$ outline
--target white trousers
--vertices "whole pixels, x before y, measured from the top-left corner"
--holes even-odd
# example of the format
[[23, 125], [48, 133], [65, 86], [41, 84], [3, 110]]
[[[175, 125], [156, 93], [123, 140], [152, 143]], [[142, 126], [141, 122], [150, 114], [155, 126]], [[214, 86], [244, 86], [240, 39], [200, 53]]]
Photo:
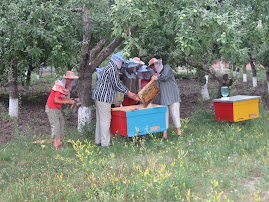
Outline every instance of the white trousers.
[[111, 115], [111, 104], [109, 103], [101, 102], [99, 101], [95, 101], [96, 109], [96, 123], [95, 138], [95, 142], [96, 144], [100, 144], [101, 142], [101, 146], [109, 146], [110, 144], [110, 133]]
[[174, 103], [170, 105], [167, 105], [166, 118], [166, 126], [168, 130], [169, 124], [169, 115], [171, 116], [174, 124], [176, 128], [177, 128], [181, 127], [180, 114], [180, 103], [178, 103], [180, 102]]

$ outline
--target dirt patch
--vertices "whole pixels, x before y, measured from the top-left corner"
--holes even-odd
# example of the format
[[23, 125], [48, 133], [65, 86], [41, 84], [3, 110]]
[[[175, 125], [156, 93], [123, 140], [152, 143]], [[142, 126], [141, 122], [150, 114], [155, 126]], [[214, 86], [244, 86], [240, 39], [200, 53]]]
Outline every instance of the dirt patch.
[[[8, 118], [8, 101], [9, 101], [7, 89], [2, 87], [0, 91], [0, 140], [0, 144], [3, 144], [9, 141], [13, 141], [15, 138], [16, 130], [19, 130], [19, 134], [30, 134], [34, 136], [50, 136], [50, 126], [45, 110], [45, 104], [49, 95], [51, 87], [51, 84], [47, 82], [37, 81], [30, 89], [31, 94], [29, 96], [23, 95], [24, 89], [20, 86], [20, 95], [19, 101], [20, 105], [19, 116], [17, 120], [12, 120]], [[183, 118], [190, 117], [193, 112], [202, 104], [205, 108], [209, 108], [213, 105], [211, 101], [201, 102], [201, 96], [200, 92], [201, 88], [198, 79], [183, 79], [177, 81], [180, 89], [182, 102], [181, 103], [181, 117]], [[262, 96], [261, 100], [265, 108], [269, 109], [269, 99], [266, 82], [260, 82], [257, 88], [253, 88], [251, 82], [245, 83], [239, 81], [236, 85], [232, 86], [231, 91], [234, 95], [238, 94], [245, 95], [257, 95]], [[62, 108], [65, 115], [66, 125], [69, 127], [77, 127], [77, 115], [72, 113], [67, 105]], [[215, 88], [214, 83], [209, 86], [209, 92], [212, 98], [217, 94], [217, 89]]]

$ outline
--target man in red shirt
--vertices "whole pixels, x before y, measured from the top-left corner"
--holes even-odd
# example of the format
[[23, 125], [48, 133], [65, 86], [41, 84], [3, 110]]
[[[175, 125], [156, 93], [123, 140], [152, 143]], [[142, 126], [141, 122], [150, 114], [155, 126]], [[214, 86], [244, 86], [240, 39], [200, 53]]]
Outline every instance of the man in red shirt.
[[51, 133], [53, 140], [53, 145], [56, 150], [58, 150], [62, 145], [63, 147], [63, 143], [61, 140], [61, 136], [63, 135], [64, 129], [64, 124], [65, 124], [63, 115], [60, 109], [63, 103], [64, 104], [69, 104], [73, 105], [77, 101], [79, 101], [77, 97], [75, 100], [69, 98], [70, 94], [69, 94], [72, 88], [72, 83], [74, 79], [78, 79], [80, 77], [75, 76], [73, 72], [71, 71], [67, 71], [65, 76], [64, 74], [63, 79], [64, 80], [59, 80], [55, 81], [55, 84], [52, 89], [49, 97], [46, 104], [45, 110], [48, 116], [51, 127]]

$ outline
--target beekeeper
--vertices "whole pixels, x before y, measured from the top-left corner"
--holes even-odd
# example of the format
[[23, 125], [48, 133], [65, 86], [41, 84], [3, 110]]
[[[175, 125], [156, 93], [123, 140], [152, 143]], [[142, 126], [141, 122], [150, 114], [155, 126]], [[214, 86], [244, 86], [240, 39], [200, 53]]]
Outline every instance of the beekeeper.
[[[149, 67], [152, 68], [155, 73], [152, 77], [151, 79], [156, 81], [160, 89], [160, 93], [157, 98], [160, 105], [166, 105], [168, 110], [167, 109], [166, 116], [166, 125], [168, 130], [169, 124], [169, 115], [171, 116], [174, 124], [177, 129], [177, 135], [179, 136], [181, 135], [181, 131], [180, 129], [181, 125], [180, 116], [180, 104], [181, 100], [180, 96], [180, 92], [176, 81], [171, 67], [168, 65], [164, 65], [163, 67], [162, 60], [163, 59], [159, 59], [153, 58], [149, 61]], [[163, 131], [163, 137], [167, 139], [167, 131]]]
[[95, 139], [95, 143], [102, 146], [102, 147], [106, 147], [110, 145], [110, 135], [111, 113], [111, 104], [115, 104], [116, 92], [118, 91], [122, 93], [127, 95], [130, 99], [136, 99], [136, 94], [131, 92], [120, 80], [118, 72], [121, 68], [123, 63], [125, 61], [121, 52], [113, 53], [110, 61], [104, 68], [101, 73], [99, 78], [96, 83], [96, 86], [92, 94], [92, 98], [95, 102], [96, 110], [96, 122]]
[[75, 104], [75, 102], [79, 102], [78, 98], [74, 99], [70, 99], [70, 92], [72, 88], [74, 81], [80, 77], [73, 75], [75, 74], [71, 71], [67, 71], [65, 75], [63, 75], [63, 79], [55, 81], [55, 83], [48, 98], [45, 108], [45, 112], [47, 113], [48, 117], [51, 127], [51, 135], [53, 139], [53, 146], [57, 151], [62, 145], [63, 147], [63, 143], [61, 140], [62, 135], [63, 137], [64, 129], [64, 124], [65, 124], [63, 115], [60, 109], [63, 104]]
[[[132, 92], [137, 93], [139, 89], [139, 80], [137, 76], [136, 68], [138, 67], [140, 63], [132, 58], [129, 59], [129, 60], [125, 62], [122, 68], [122, 73], [120, 77], [121, 80], [126, 87]], [[134, 100], [125, 95], [122, 104], [122, 106], [127, 106], [134, 105], [138, 102]]]

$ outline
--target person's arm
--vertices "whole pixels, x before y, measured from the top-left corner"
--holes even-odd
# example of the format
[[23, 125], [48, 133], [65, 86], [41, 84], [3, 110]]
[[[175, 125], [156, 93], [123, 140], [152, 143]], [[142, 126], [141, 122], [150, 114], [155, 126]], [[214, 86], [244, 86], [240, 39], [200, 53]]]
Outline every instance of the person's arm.
[[75, 101], [72, 99], [70, 99], [66, 97], [65, 98], [64, 100], [60, 99], [60, 97], [54, 97], [54, 102], [57, 104], [72, 104], [70, 105], [75, 104]]
[[164, 82], [169, 80], [172, 79], [173, 75], [173, 72], [171, 67], [167, 65], [163, 67], [163, 71], [157, 76], [159, 78], [157, 79]]
[[124, 94], [127, 94], [129, 90], [123, 83], [120, 79], [118, 72], [116, 68], [110, 68], [110, 72], [109, 73], [111, 76], [111, 80], [112, 80], [111, 82], [115, 89], [120, 92]]

